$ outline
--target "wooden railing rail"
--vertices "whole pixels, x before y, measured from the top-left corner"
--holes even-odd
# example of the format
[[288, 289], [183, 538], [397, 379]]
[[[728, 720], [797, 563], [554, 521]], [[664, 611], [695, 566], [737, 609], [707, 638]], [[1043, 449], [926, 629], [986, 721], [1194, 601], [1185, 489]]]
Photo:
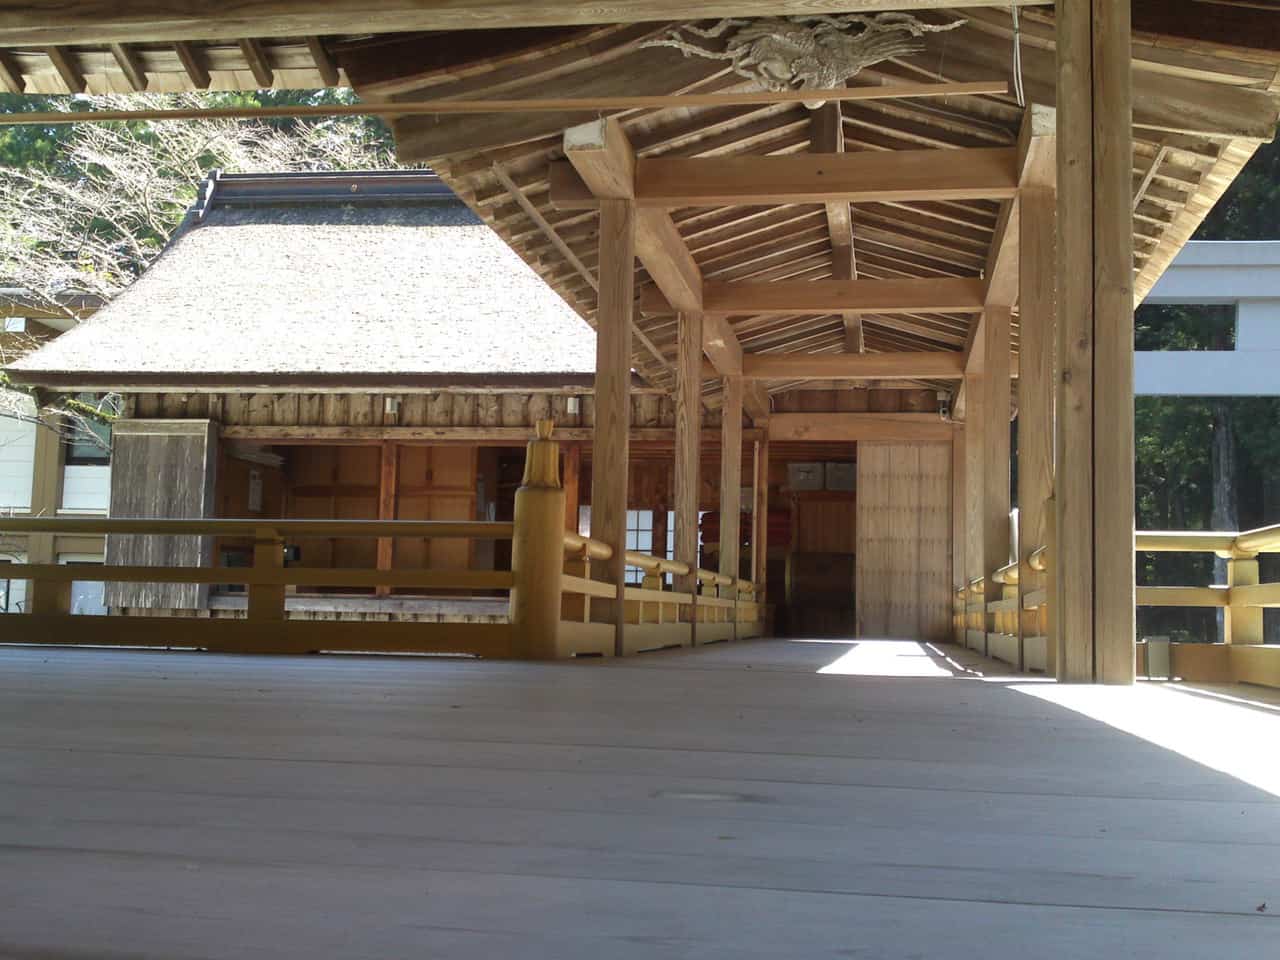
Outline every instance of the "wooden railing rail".
[[[1227, 584], [1134, 587], [1137, 606], [1191, 607], [1224, 609], [1223, 644], [1173, 644], [1180, 667], [1173, 673], [1226, 682], [1237, 680], [1280, 686], [1280, 647], [1263, 647], [1263, 609], [1280, 606], [1280, 582], [1262, 583], [1259, 578], [1258, 555], [1280, 552], [1280, 523], [1246, 531], [1138, 531], [1133, 544], [1138, 552], [1188, 552], [1213, 554], [1226, 560]], [[991, 580], [1003, 587], [1001, 600], [982, 600], [987, 578], [973, 578], [954, 590], [953, 624], [957, 642], [1024, 668], [1028, 662], [1040, 660], [1043, 643], [1044, 670], [1053, 670], [1053, 640], [1049, 630], [1049, 581], [1019, 583], [1031, 571], [1041, 575], [1051, 570], [1052, 554], [1048, 544], [1033, 551], [1023, 563], [1011, 563], [991, 572]], [[1145, 646], [1139, 643], [1139, 664], [1145, 664]], [[1036, 642], [1034, 656], [1027, 653], [1030, 642]]]
[[[547, 659], [583, 653], [617, 653], [755, 635], [765, 617], [761, 594], [753, 582], [630, 550], [624, 562], [645, 572], [641, 586], [619, 585], [591, 578], [591, 563], [617, 562], [611, 545], [564, 530], [565, 493], [559, 479], [559, 450], [550, 421], [541, 421], [528, 447], [523, 483], [517, 492], [513, 522], [235, 519], [0, 518], [0, 533], [104, 534], [110, 536], [240, 538], [254, 543], [251, 567], [11, 564], [4, 567], [9, 578], [31, 581], [29, 615], [3, 619], [1, 641], [204, 647], [251, 652], [304, 652], [316, 649], [471, 653], [486, 656]], [[507, 622], [327, 621], [288, 618], [285, 589], [290, 586], [416, 587], [426, 589], [508, 591]], [[285, 566], [285, 543], [310, 538], [455, 538], [512, 540], [511, 571], [346, 569]], [[140, 616], [70, 616], [71, 583], [75, 581], [217, 585], [242, 584], [248, 589], [245, 618], [213, 617], [203, 608]], [[679, 590], [664, 583], [668, 574], [678, 578]]]
[[149, 518], [137, 519], [78, 517], [36, 518], [7, 518], [0, 516], [0, 533], [70, 533], [86, 535], [125, 535], [255, 537], [262, 529], [270, 529], [287, 538], [455, 538], [501, 540], [513, 538], [514, 525], [509, 522], [467, 521], [419, 521], [252, 519], [169, 519]]
[[[514, 524], [479, 521], [357, 521], [333, 520], [113, 518], [61, 517], [56, 518], [0, 518], [0, 533], [86, 534], [161, 537], [237, 537], [254, 541], [253, 565], [245, 567], [139, 565], [135, 564], [67, 565], [40, 563], [5, 564], [7, 578], [30, 581], [26, 614], [3, 620], [3, 640], [12, 642], [189, 647], [248, 652], [304, 652], [320, 649], [395, 652], [452, 652], [491, 656], [510, 656], [510, 626], [499, 623], [370, 622], [289, 620], [286, 609], [287, 587], [402, 587], [428, 590], [511, 591], [516, 581], [512, 571], [428, 569], [358, 569], [284, 566], [285, 542], [313, 538], [512, 539]], [[71, 616], [71, 588], [74, 581], [145, 584], [243, 585], [248, 593], [244, 619], [212, 618], [202, 610], [185, 611], [186, 616]]]

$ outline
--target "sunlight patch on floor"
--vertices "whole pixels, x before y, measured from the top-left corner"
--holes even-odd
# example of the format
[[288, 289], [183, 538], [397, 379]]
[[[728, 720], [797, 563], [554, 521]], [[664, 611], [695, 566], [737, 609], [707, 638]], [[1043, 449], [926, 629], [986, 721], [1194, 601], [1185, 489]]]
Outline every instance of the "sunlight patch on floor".
[[818, 670], [819, 674], [834, 675], [915, 678], [930, 677], [951, 677], [954, 673], [938, 663], [920, 643], [909, 641], [863, 640], [855, 643], [850, 649], [835, 660]]
[[1219, 699], [1209, 699], [1170, 686], [1141, 684], [1131, 687], [1017, 683], [1008, 688], [1063, 707], [1164, 748], [1272, 794], [1280, 798], [1280, 763], [1276, 760], [1275, 747], [1280, 741], [1280, 715]]

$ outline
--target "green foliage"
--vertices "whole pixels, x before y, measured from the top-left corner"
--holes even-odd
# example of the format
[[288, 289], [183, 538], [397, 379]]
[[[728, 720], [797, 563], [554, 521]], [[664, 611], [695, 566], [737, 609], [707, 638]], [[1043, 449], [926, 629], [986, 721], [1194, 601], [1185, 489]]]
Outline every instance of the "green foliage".
[[1195, 350], [1232, 350], [1235, 342], [1235, 306], [1230, 304], [1214, 305], [1189, 305], [1145, 304], [1139, 306], [1135, 314], [1135, 349], [1143, 351], [1160, 350], [1188, 351]]

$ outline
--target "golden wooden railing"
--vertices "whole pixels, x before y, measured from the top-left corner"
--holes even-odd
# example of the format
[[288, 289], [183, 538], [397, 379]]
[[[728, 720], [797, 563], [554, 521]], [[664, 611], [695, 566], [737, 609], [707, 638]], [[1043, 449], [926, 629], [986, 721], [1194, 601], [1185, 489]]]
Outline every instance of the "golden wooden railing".
[[[1246, 682], [1280, 687], [1280, 646], [1263, 646], [1263, 609], [1280, 606], [1280, 582], [1260, 583], [1258, 555], [1280, 552], [1279, 524], [1238, 533], [1211, 531], [1139, 531], [1135, 536], [1136, 552], [1209, 552], [1227, 560], [1227, 583], [1223, 585], [1135, 586], [1136, 606], [1223, 608], [1224, 612], [1223, 643], [1171, 643], [1169, 674], [1183, 679], [1207, 682]], [[1041, 575], [1050, 569], [1050, 550], [1046, 545], [1031, 553], [1025, 565], [1010, 563], [992, 572], [992, 581], [1001, 585], [1002, 598], [985, 601], [985, 578], [976, 578], [954, 592], [953, 624], [957, 642], [1018, 667], [1053, 672], [1054, 648], [1049, 622], [1048, 578], [1042, 578], [1045, 587], [1018, 592], [1024, 566]], [[1138, 675], [1148, 674], [1146, 644], [1138, 642]], [[1028, 651], [1028, 644], [1044, 640], [1044, 667], [1037, 666], [1038, 651]]]
[[[641, 569], [645, 575], [640, 586], [625, 585], [623, 592], [625, 628], [623, 653], [674, 646], [690, 646], [753, 635], [763, 626], [763, 606], [755, 600], [755, 584], [703, 569], [694, 569], [682, 562], [627, 550], [625, 564]], [[592, 598], [617, 603], [617, 587], [590, 578], [590, 562], [611, 560], [613, 552], [608, 544], [572, 533], [564, 533], [565, 570], [561, 577], [562, 605], [560, 631], [575, 653], [614, 651], [613, 625], [592, 621]], [[675, 588], [664, 589], [664, 578], [668, 573], [677, 579]]]
[[[26, 615], [0, 617], [0, 640], [7, 642], [197, 648], [223, 651], [286, 653], [339, 651], [457, 653], [499, 657], [512, 655], [511, 625], [503, 623], [371, 622], [292, 620], [285, 615], [287, 586], [408, 587], [429, 590], [510, 590], [515, 576], [509, 571], [407, 569], [401, 570], [295, 567], [284, 566], [285, 542], [311, 538], [512, 539], [514, 524], [473, 521], [402, 521], [64, 518], [0, 519], [0, 533], [34, 533], [252, 538], [255, 562], [249, 567], [10, 564], [3, 569], [7, 577], [31, 582]], [[248, 603], [244, 619], [207, 618], [192, 610], [190, 616], [70, 616], [70, 594], [72, 581], [245, 586]]]
[[[0, 518], [0, 532], [244, 538], [255, 543], [251, 567], [15, 564], [3, 568], [8, 578], [31, 581], [28, 614], [0, 617], [0, 642], [177, 647], [272, 653], [343, 651], [455, 653], [494, 657], [551, 658], [593, 653], [607, 655], [759, 635], [765, 614], [752, 583], [629, 550], [624, 562], [645, 572], [641, 586], [617, 585], [590, 577], [590, 563], [613, 560], [611, 545], [564, 531], [565, 495], [558, 478], [559, 451], [549, 421], [543, 421], [529, 445], [524, 481], [517, 494], [514, 522], [200, 519]], [[288, 586], [406, 587], [427, 590], [508, 591], [506, 622], [328, 621], [289, 618], [285, 594]], [[397, 570], [285, 567], [284, 543], [302, 538], [454, 538], [512, 540], [512, 571], [425, 569]], [[248, 594], [244, 618], [211, 617], [199, 610], [144, 615], [71, 616], [71, 582], [87, 580], [117, 583], [244, 585]], [[663, 589], [666, 573], [682, 579], [683, 589]]]

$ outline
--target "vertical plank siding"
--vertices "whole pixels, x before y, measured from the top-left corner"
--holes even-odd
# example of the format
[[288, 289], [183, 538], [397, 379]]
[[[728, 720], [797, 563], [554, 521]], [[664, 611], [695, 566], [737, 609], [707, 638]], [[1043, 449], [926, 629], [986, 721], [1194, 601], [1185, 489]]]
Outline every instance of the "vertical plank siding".
[[858, 471], [856, 577], [856, 600], [860, 636], [871, 638], [891, 637], [917, 640], [946, 641], [951, 630], [952, 447], [948, 444], [862, 443], [858, 444]]
[[[118, 421], [114, 428], [110, 516], [117, 518], [208, 518], [214, 515], [214, 490], [217, 456], [216, 425], [207, 420], [175, 421], [134, 421]], [[106, 563], [110, 565], [141, 565], [182, 567], [207, 566], [212, 563], [213, 537], [109, 536], [106, 543]], [[196, 610], [206, 605], [208, 586], [192, 584], [142, 584], [112, 583], [105, 586], [104, 601], [110, 607], [141, 607]]]

